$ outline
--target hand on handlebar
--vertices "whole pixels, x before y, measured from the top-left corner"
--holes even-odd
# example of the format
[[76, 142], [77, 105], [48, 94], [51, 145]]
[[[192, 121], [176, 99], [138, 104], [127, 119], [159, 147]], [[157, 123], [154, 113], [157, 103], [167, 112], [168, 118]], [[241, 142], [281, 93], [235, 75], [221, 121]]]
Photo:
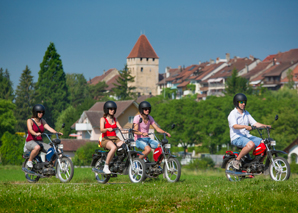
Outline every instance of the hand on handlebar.
[[169, 137], [171, 137], [171, 135], [170, 134], [166, 132], [165, 134]]
[[256, 128], [255, 126], [246, 126], [245, 129], [249, 131], [250, 131]]
[[37, 137], [42, 135], [42, 133], [38, 132], [35, 136]]
[[115, 130], [112, 128], [107, 128], [107, 131], [111, 132]]
[[142, 132], [142, 136], [148, 136], [148, 133], [146, 132]]

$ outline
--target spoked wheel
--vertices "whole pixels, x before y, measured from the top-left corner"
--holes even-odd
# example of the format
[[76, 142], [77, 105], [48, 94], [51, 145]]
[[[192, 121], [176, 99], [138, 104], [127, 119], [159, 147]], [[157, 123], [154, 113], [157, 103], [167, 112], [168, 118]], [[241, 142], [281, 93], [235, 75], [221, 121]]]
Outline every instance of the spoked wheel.
[[181, 174], [181, 166], [179, 161], [175, 158], [169, 158], [168, 161], [168, 168], [165, 162], [164, 165], [164, 176], [167, 180], [169, 182], [175, 182], [179, 181]]
[[[60, 160], [60, 165], [59, 165], [58, 161], [56, 165], [56, 170], [57, 176], [61, 182], [69, 182], [73, 177], [74, 171], [74, 167], [72, 161], [67, 157], [62, 157]], [[59, 166], [61, 165], [61, 167]]]
[[[25, 176], [28, 182], [32, 183], [36, 183], [40, 178], [41, 177], [37, 176], [31, 174], [25, 173]], [[24, 167], [29, 170], [33, 170], [27, 166], [27, 161], [30, 159], [26, 159], [23, 163], [22, 167]], [[31, 162], [33, 162], [33, 166], [34, 165], [37, 163], [35, 159]]]
[[[244, 176], [234, 176], [231, 174], [229, 174], [225, 173], [228, 180], [233, 182], [238, 181], [240, 181], [244, 179], [246, 177]], [[235, 171], [234, 167], [233, 167], [232, 163], [234, 159], [231, 159], [227, 162], [226, 167], [225, 169], [231, 171]]]
[[[110, 175], [95, 173], [94, 172], [95, 176], [95, 177], [98, 182], [99, 183], [104, 184], [108, 182], [110, 178]], [[94, 167], [99, 170], [103, 170], [105, 162], [101, 159], [103, 158], [100, 158], [96, 160], [94, 164]]]
[[281, 157], [277, 157], [273, 159], [273, 164], [271, 161], [269, 168], [270, 176], [272, 180], [277, 181], [281, 181], [288, 180], [290, 176], [290, 168], [289, 164], [286, 159], [285, 159]]
[[145, 162], [141, 159], [137, 158], [133, 158], [135, 159], [132, 159], [132, 164], [129, 165], [129, 177], [132, 183], [138, 183], [144, 181], [144, 180], [146, 176], [146, 167]]

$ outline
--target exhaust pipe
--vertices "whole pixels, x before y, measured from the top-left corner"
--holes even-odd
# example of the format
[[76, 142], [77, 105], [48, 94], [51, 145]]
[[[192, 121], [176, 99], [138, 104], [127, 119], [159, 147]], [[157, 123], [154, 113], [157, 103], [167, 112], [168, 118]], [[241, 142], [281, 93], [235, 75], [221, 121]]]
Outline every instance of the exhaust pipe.
[[95, 169], [97, 168], [92, 168], [92, 172], [98, 173], [101, 174], [106, 174], [102, 171], [104, 170]]
[[228, 170], [225, 171], [227, 175], [228, 174], [235, 176], [242, 176], [253, 175], [257, 175], [253, 173], [241, 172], [239, 172]]
[[36, 173], [27, 169], [28, 168], [22, 167], [22, 171], [24, 171], [24, 172], [29, 174], [32, 175], [40, 177], [44, 176], [43, 175]]

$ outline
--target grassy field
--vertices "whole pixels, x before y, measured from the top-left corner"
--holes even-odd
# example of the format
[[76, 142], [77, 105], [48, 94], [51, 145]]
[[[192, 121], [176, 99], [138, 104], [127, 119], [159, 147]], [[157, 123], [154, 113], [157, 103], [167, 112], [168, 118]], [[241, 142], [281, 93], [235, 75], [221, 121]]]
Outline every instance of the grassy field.
[[57, 178], [41, 179], [37, 184], [28, 184], [20, 167], [14, 166], [0, 168], [0, 212], [94, 212], [192, 212], [258, 212], [263, 211], [274, 212], [297, 212], [298, 206], [298, 175], [292, 175], [288, 181], [282, 182], [274, 182], [267, 176], [261, 176], [235, 183], [231, 183], [225, 178], [223, 170], [207, 171], [202, 171], [194, 172], [183, 170], [180, 182], [176, 183], [169, 183], [162, 178], [147, 180], [140, 184], [134, 184], [130, 183], [128, 176], [120, 176], [109, 180], [108, 184], [102, 185], [96, 182], [90, 168], [76, 168], [74, 177], [70, 183], [61, 184]]

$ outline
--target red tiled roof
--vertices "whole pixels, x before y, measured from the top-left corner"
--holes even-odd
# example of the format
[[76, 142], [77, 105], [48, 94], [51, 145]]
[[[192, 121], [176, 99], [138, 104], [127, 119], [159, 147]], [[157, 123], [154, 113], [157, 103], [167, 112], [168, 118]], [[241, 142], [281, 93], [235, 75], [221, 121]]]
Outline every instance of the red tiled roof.
[[99, 142], [95, 140], [83, 139], [61, 139], [61, 143], [63, 144], [63, 151], [66, 152], [73, 152], [78, 151], [76, 150], [83, 146], [87, 143], [97, 143]]
[[94, 78], [86, 82], [93, 85], [95, 85], [104, 79], [108, 74], [114, 70], [115, 70], [115, 68], [111, 68], [113, 69], [110, 69], [103, 74], [104, 75], [94, 77]]
[[107, 82], [105, 83], [109, 86], [105, 89], [108, 91], [109, 91], [116, 87], [114, 84], [117, 84], [117, 80], [120, 76], [121, 75], [116, 75]]
[[254, 78], [249, 81], [254, 81], [263, 80], [265, 78], [264, 75], [270, 72], [274, 69], [275, 69], [276, 66], [277, 66], [279, 65], [275, 65], [275, 66], [273, 66], [269, 68], [262, 73], [261, 73]]
[[271, 61], [263, 61], [259, 63], [258, 63], [256, 67], [255, 68], [251, 70], [247, 73], [241, 76], [248, 79], [255, 75], [257, 75], [259, 72], [260, 74], [264, 72], [261, 71], [265, 71], [268, 66], [273, 62]]
[[134, 46], [132, 50], [128, 56], [127, 58], [159, 58], [155, 52], [153, 48], [145, 35], [141, 35]]
[[298, 48], [296, 49], [292, 49], [288, 51], [281, 53], [281, 52], [277, 54], [276, 53], [276, 57], [277, 61], [282, 62], [286, 62], [297, 61], [298, 59]]
[[[293, 80], [294, 82], [298, 82], [298, 66], [296, 66], [293, 70], [292, 72], [293, 76]], [[289, 82], [288, 81], [288, 79], [286, 76], [285, 78], [280, 81], [280, 82], [285, 83]]]
[[190, 82], [191, 81], [185, 81], [183, 82], [176, 87], [183, 87], [187, 86]]
[[272, 55], [270, 55], [266, 57], [263, 61], [264, 62], [272, 62], [272, 61], [276, 56], [276, 54]]
[[293, 65], [291, 62], [283, 62], [276, 66], [274, 66], [274, 70], [273, 68], [270, 72], [265, 73], [263, 76], [268, 76], [266, 77], [273, 76], [280, 76], [282, 72]]

